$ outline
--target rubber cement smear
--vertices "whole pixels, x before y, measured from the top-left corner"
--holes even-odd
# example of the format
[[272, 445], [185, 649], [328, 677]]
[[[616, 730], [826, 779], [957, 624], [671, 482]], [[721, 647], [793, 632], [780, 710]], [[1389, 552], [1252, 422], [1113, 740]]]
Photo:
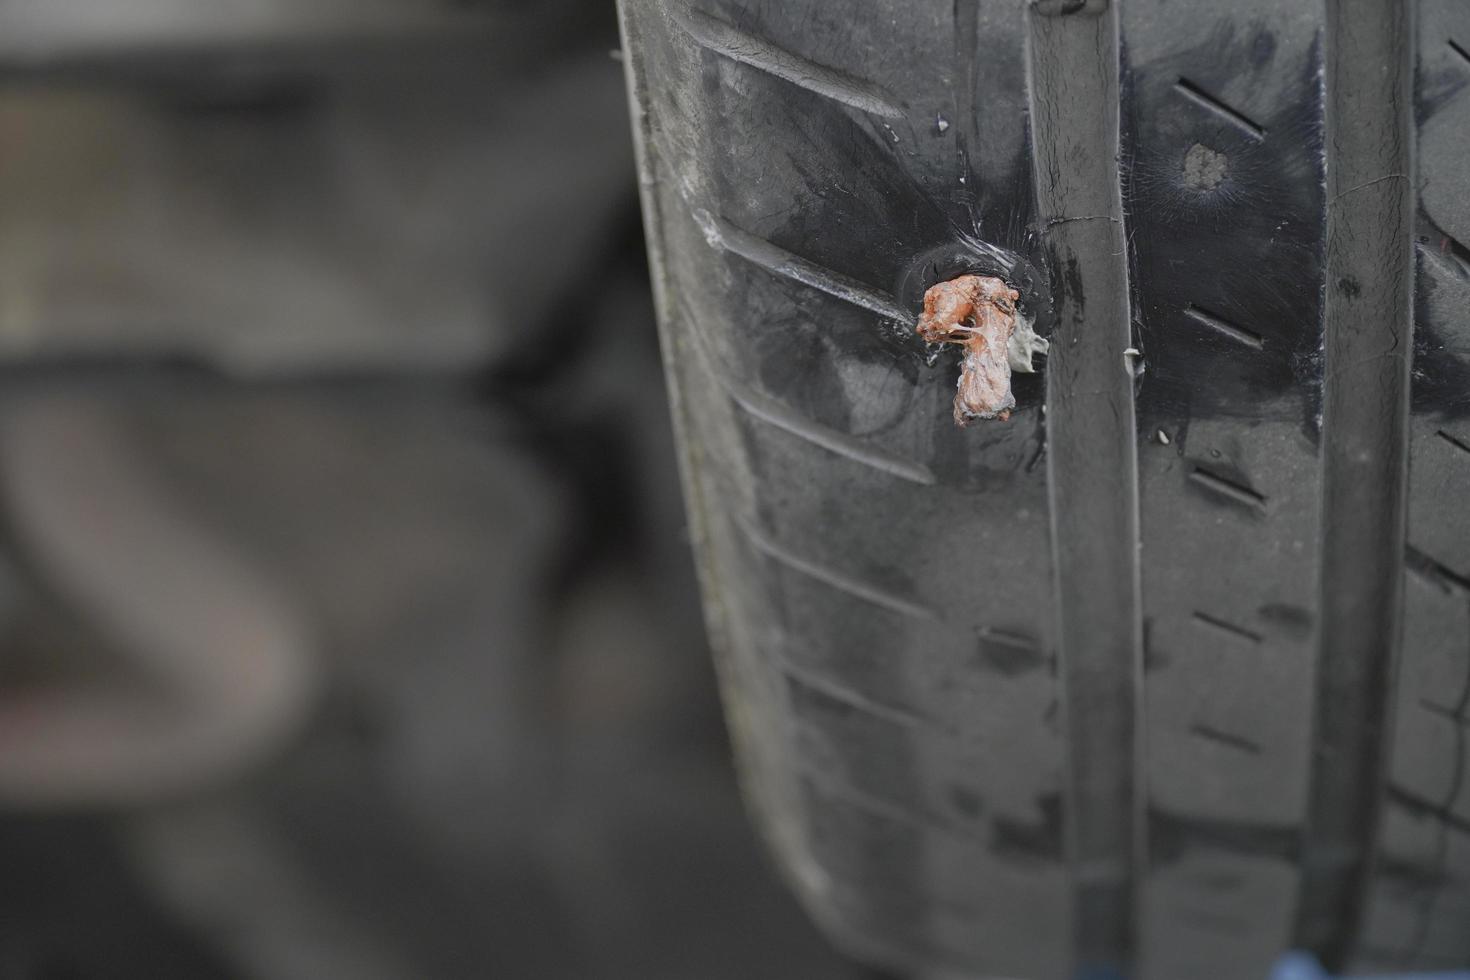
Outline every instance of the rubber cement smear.
[[924, 308], [915, 330], [927, 344], [954, 343], [965, 350], [954, 403], [954, 420], [960, 427], [976, 419], [1007, 420], [1016, 403], [1011, 388], [1011, 372], [1033, 373], [1032, 355], [1047, 352], [1048, 342], [1036, 335], [1028, 321], [1018, 319], [1016, 304], [1020, 294], [998, 278], [968, 274], [930, 287], [924, 295]]

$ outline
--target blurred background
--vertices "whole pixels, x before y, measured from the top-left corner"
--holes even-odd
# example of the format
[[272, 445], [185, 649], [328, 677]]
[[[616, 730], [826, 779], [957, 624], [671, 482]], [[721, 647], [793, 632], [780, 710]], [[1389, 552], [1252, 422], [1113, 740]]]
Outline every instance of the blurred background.
[[0, 0], [0, 951], [0, 980], [392, 980], [450, 978], [849, 978], [863, 975], [829, 951], [780, 885], [748, 828], [730, 766], [693, 581], [648, 289], [612, 0], [91, 0]]

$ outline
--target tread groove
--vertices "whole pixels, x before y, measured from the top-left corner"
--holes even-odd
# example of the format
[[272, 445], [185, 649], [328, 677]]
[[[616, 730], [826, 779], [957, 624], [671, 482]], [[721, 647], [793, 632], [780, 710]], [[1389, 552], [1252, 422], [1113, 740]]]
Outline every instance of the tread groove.
[[1191, 305], [1184, 309], [1185, 315], [1224, 336], [1238, 343], [1256, 350], [1263, 350], [1265, 345], [1263, 337], [1255, 332], [1243, 328], [1197, 306]]
[[982, 627], [977, 632], [979, 636], [986, 640], [1009, 648], [1039, 653], [1041, 647], [1035, 637], [1022, 633], [997, 627]]
[[1409, 5], [1385, 0], [1343, 0], [1325, 5], [1324, 74], [1328, 201], [1325, 283], [1318, 603], [1312, 745], [1295, 941], [1337, 972], [1357, 945], [1378, 850], [1380, 814], [1385, 798], [1395, 680], [1402, 641], [1408, 460], [1409, 360], [1413, 347], [1415, 203], [1413, 185], [1401, 176], [1414, 172], [1413, 23]]
[[726, 388], [733, 400], [743, 411], [760, 420], [831, 452], [869, 467], [922, 486], [932, 486], [938, 482], [934, 473], [923, 465], [884, 453], [845, 433], [820, 425], [774, 401], [747, 389], [737, 388], [732, 383]]
[[938, 614], [928, 607], [905, 597], [898, 596], [885, 589], [851, 578], [846, 575], [796, 555], [771, 541], [746, 521], [737, 519], [736, 523], [749, 542], [762, 554], [783, 565], [847, 594], [909, 617], [926, 620], [938, 620]]
[[[1417, 249], [1432, 260], [1447, 267], [1450, 273], [1460, 278], [1470, 277], [1470, 249], [1426, 218], [1421, 217], [1420, 221], [1422, 240], [1416, 242]], [[1438, 240], [1438, 248], [1430, 247], [1430, 239]]]
[[1199, 737], [1251, 755], [1262, 755], [1263, 747], [1258, 743], [1242, 736], [1220, 730], [1206, 724], [1197, 722], [1191, 725], [1189, 730], [1191, 734]]
[[1427, 698], [1419, 698], [1419, 704], [1423, 709], [1444, 719], [1462, 725], [1470, 724], [1470, 719], [1465, 716], [1465, 699], [1462, 694], [1459, 707], [1442, 704]]
[[1195, 104], [1223, 118], [1239, 130], [1258, 141], [1264, 140], [1266, 133], [1265, 128], [1188, 79], [1182, 77], [1175, 83], [1175, 90]]
[[[1436, 854], [1435, 867], [1445, 869], [1449, 848], [1447, 819], [1454, 815], [1455, 806], [1464, 787], [1467, 749], [1466, 711], [1470, 709], [1470, 657], [1467, 657], [1466, 675], [1455, 703], [1449, 708], [1421, 698], [1419, 704], [1455, 723], [1455, 746], [1452, 778], [1440, 809], [1447, 820], [1439, 826], [1436, 838]], [[1421, 917], [1414, 946], [1415, 957], [1424, 952], [1441, 895], [1446, 887], [1442, 880], [1436, 887], [1432, 888], [1420, 911]]]
[[1419, 549], [1409, 545], [1405, 550], [1405, 567], [1429, 584], [1447, 593], [1458, 592], [1470, 596], [1470, 579], [1437, 561]]
[[694, 209], [693, 214], [711, 246], [725, 250], [775, 274], [794, 281], [875, 313], [887, 319], [911, 326], [916, 322], [916, 317], [882, 292], [866, 284], [802, 258], [765, 239], [739, 228], [722, 218], [702, 209]]
[[879, 702], [839, 682], [794, 664], [783, 658], [777, 658], [778, 667], [785, 676], [799, 684], [859, 711], [911, 728], [928, 728], [947, 733], [947, 730], [933, 720], [916, 712]]
[[1466, 66], [1470, 66], [1470, 50], [1460, 44], [1455, 39], [1451, 38], [1446, 40], [1448, 47], [1465, 62]]
[[835, 779], [828, 773], [817, 769], [804, 761], [797, 767], [803, 776], [830, 801], [845, 805], [875, 817], [919, 830], [941, 833], [968, 844], [987, 843], [987, 839], [981, 834], [957, 827], [926, 812], [908, 809], [858, 789], [848, 783]]
[[1449, 274], [1461, 278], [1470, 277], [1470, 259], [1467, 259], [1462, 245], [1452, 239], [1444, 238], [1440, 249], [1433, 249], [1421, 243], [1417, 249], [1433, 263]]
[[1470, 454], [1470, 446], [1443, 429], [1438, 429], [1435, 433], [1439, 438], [1454, 448], [1465, 453]]
[[1194, 465], [1188, 475], [1189, 480], [1218, 496], [1259, 513], [1264, 513], [1267, 505], [1267, 498], [1246, 484], [1226, 478], [1200, 465]]
[[1386, 792], [1388, 799], [1416, 816], [1428, 818], [1438, 821], [1446, 828], [1465, 835], [1470, 835], [1470, 819], [1454, 814], [1442, 806], [1397, 784], [1389, 783]]
[[738, 408], [755, 418], [842, 457], [918, 485], [931, 486], [937, 483], [936, 474], [924, 465], [877, 448], [858, 438], [818, 423], [761, 393], [734, 376], [727, 366], [710, 351], [695, 318], [682, 307], [680, 313], [691, 326], [688, 331], [700, 360]]
[[1064, 771], [1064, 831], [1073, 892], [1073, 949], [1077, 972], [1130, 974], [1137, 954], [1140, 882], [1147, 851], [1141, 755], [1144, 658], [1139, 560], [1138, 469], [1133, 379], [1117, 368], [1117, 352], [1134, 346], [1127, 245], [1122, 200], [1118, 3], [1087, 4], [1087, 16], [1055, 14], [1031, 4], [1028, 15], [1027, 82], [1041, 247], [1051, 268], [1056, 320], [1046, 375], [1049, 484], [1059, 696], [1068, 754]]
[[1250, 630], [1200, 611], [1194, 611], [1192, 617], [1197, 621], [1209, 627], [1238, 639], [1242, 639], [1253, 644], [1259, 644], [1263, 642], [1263, 636]]
[[904, 113], [895, 100], [879, 86], [850, 76], [836, 69], [813, 62], [780, 47], [767, 40], [697, 10], [681, 9], [674, 13], [674, 20], [701, 47], [789, 82], [806, 90], [868, 113], [888, 118], [901, 118]]

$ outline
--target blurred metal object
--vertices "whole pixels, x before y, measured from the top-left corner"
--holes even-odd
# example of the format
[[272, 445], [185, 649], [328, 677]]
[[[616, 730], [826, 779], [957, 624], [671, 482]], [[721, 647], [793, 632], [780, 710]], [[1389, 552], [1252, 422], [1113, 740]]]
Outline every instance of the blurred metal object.
[[130, 660], [144, 683], [69, 684], [0, 692], [0, 806], [139, 805], [182, 793], [238, 772], [266, 757], [294, 732], [307, 713], [317, 686], [317, 668], [307, 627], [293, 603], [224, 541], [190, 520], [153, 473], [143, 466], [113, 422], [106, 402], [77, 397], [41, 399], [8, 407], [0, 417], [0, 482], [16, 537], [55, 591], [102, 630]]

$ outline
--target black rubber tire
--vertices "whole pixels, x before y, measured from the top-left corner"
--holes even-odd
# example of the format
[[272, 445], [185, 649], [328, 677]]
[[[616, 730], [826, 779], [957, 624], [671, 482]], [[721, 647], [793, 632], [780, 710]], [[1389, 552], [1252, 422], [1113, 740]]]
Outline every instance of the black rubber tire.
[[[1162, 979], [1259, 980], [1285, 949], [1310, 948], [1334, 968], [1438, 968], [1470, 963], [1470, 519], [1470, 255], [1470, 5], [1451, 0], [1353, 0], [872, 0], [858, 8], [812, 0], [625, 0], [622, 13], [652, 262], [694, 541], [734, 740], [752, 805], [781, 865], [817, 921], [850, 953], [898, 970], [1044, 979], [1094, 972]], [[966, 271], [1005, 277], [1052, 346], [1042, 375], [1018, 377], [1014, 417], [958, 429], [950, 419], [955, 358], [928, 359], [911, 332], [925, 287]]]

